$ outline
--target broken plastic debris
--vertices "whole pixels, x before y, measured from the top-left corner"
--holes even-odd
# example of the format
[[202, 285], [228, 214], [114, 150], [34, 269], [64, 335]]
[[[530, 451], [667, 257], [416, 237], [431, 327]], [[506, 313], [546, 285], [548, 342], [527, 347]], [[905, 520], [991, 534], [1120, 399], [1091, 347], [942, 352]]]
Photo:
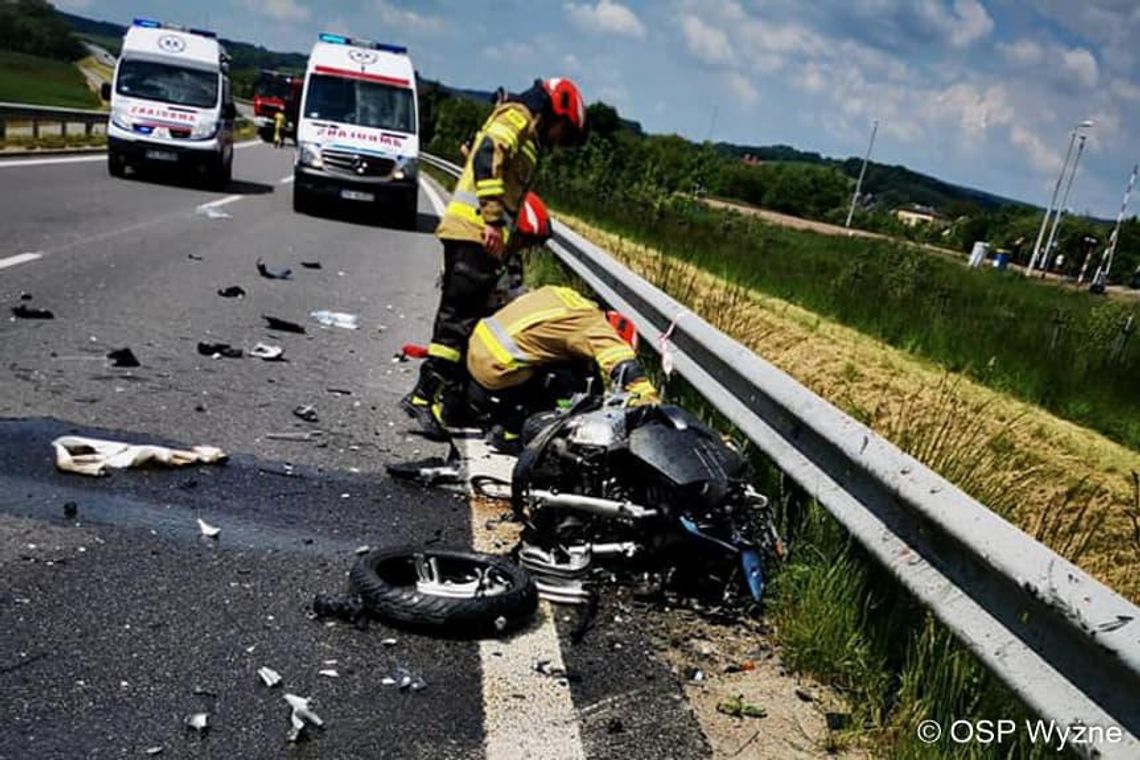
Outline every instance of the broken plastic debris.
[[152, 756], [160, 754], [164, 751], [164, 747], [160, 746], [152, 746], [144, 750], [144, 754]]
[[234, 285], [219, 290], [217, 291], [219, 296], [230, 298], [245, 298], [246, 292], [240, 286]]
[[210, 538], [216, 538], [222, 530], [218, 527], [210, 525], [200, 518], [196, 520], [203, 536]]
[[398, 641], [396, 638], [386, 638], [380, 641], [383, 646], [393, 646], [397, 645]]
[[302, 737], [307, 724], [323, 727], [323, 721], [317, 714], [310, 709], [310, 699], [296, 695], [287, 693], [283, 696], [291, 709], [291, 729], [287, 737], [289, 742], [298, 742]]
[[107, 354], [107, 358], [111, 361], [111, 366], [129, 368], [141, 366], [137, 358], [129, 347], [111, 351]]
[[354, 330], [359, 329], [359, 319], [357, 315], [353, 314], [323, 310], [310, 312], [310, 316], [322, 325], [328, 327], [337, 327]]
[[293, 414], [300, 419], [309, 422], [317, 422], [319, 418], [317, 411], [312, 405], [300, 405], [293, 410]]
[[185, 724], [191, 729], [201, 732], [208, 730], [208, 713], [194, 713], [186, 718]]
[[301, 261], [301, 266], [307, 269], [322, 269], [322, 265], [320, 261]]
[[265, 434], [266, 440], [276, 440], [306, 442], [312, 440], [320, 432], [282, 432], [278, 433], [273, 432]]
[[250, 357], [260, 358], [266, 361], [278, 361], [283, 359], [284, 350], [280, 347], [258, 342], [248, 353]]
[[268, 667], [260, 667], [257, 672], [258, 675], [266, 686], [271, 688], [281, 684], [282, 678], [279, 673]]
[[390, 676], [386, 676], [381, 679], [381, 684], [387, 686], [396, 685], [396, 680]]
[[337, 670], [333, 669], [325, 669], [318, 671], [319, 675], [331, 678], [339, 678], [339, 674]]
[[306, 332], [305, 328], [299, 324], [267, 315], [262, 316], [267, 321], [268, 329], [276, 331], [303, 334]]
[[189, 260], [198, 261], [202, 261], [203, 257], [200, 255], [190, 253], [186, 256]]
[[95, 476], [105, 475], [108, 469], [122, 469], [135, 467], [152, 462], [173, 466], [181, 466], [197, 463], [213, 464], [226, 460], [226, 455], [222, 450], [212, 446], [194, 446], [187, 450], [172, 449], [154, 445], [142, 445], [74, 436], [63, 436], [51, 442], [55, 451], [57, 468], [63, 471]]
[[270, 279], [280, 279], [282, 280], [291, 279], [292, 274], [292, 270], [288, 268], [281, 270], [274, 270], [265, 265], [259, 257], [256, 263], [257, 271], [264, 277]]
[[214, 205], [204, 204], [197, 207], [196, 212], [199, 215], [203, 215], [210, 219], [228, 219], [233, 217], [227, 212], [222, 210]]
[[242, 354], [242, 349], [233, 347], [229, 344], [225, 343], [217, 343], [199, 342], [197, 348], [198, 354], [215, 358], [241, 358]]
[[37, 308], [27, 306], [24, 302], [10, 309], [15, 318], [28, 319], [49, 320], [54, 319], [54, 315], [50, 310]]
[[365, 554], [372, 548], [368, 545], [363, 545], [358, 547], [353, 551], [357, 555], [361, 555]]

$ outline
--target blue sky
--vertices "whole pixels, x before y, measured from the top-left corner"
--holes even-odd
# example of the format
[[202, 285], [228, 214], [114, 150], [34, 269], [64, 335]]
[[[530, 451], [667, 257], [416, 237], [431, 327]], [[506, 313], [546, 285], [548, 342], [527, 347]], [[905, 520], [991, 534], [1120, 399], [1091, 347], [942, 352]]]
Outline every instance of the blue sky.
[[945, 179], [1044, 205], [1059, 169], [1072, 125], [1087, 117], [1095, 120], [1069, 206], [1114, 218], [1131, 166], [1140, 156], [1140, 4], [1134, 0], [811, 0], [625, 0], [454, 2], [450, 0], [195, 0], [58, 0], [59, 8], [120, 23], [137, 14], [213, 28], [224, 36], [259, 43], [273, 49], [307, 51], [319, 30], [340, 31], [408, 45], [420, 73], [458, 86], [521, 89], [537, 76], [564, 75], [577, 79], [589, 100], [605, 100], [652, 131], [752, 144], [783, 143], [836, 156], [861, 155], [874, 119], [882, 121], [874, 159], [912, 167]]

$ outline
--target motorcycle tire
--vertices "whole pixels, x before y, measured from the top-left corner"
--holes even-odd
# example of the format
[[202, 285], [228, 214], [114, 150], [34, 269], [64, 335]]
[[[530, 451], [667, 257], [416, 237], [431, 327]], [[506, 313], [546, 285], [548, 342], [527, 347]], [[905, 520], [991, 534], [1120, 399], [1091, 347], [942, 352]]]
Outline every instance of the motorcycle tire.
[[[505, 557], [484, 554], [464, 549], [446, 549], [411, 547], [372, 550], [360, 558], [350, 572], [350, 584], [372, 616], [396, 626], [459, 638], [473, 638], [497, 635], [518, 627], [531, 618], [537, 608], [538, 596], [534, 580], [528, 572]], [[421, 592], [417, 586], [415, 555], [436, 559], [442, 565], [454, 568], [481, 568], [494, 573], [509, 585], [502, 593], [465, 597], [438, 595]]]

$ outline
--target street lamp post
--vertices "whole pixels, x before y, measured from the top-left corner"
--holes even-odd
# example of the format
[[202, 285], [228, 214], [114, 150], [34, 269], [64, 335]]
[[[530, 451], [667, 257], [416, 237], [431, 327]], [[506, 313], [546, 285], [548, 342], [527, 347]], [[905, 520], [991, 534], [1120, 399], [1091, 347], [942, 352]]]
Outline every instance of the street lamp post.
[[1041, 264], [1042, 276], [1049, 270], [1050, 259], [1061, 219], [1065, 211], [1079, 162], [1082, 155], [1087, 135], [1080, 134], [1077, 152], [1073, 161], [1065, 191], [1060, 204], [1056, 212], [1051, 230], [1045, 246]]
[[845, 224], [846, 228], [850, 229], [856, 204], [861, 194], [861, 188], [876, 135], [879, 122], [876, 118], [874, 122], [868, 146], [854, 192], [852, 198]]
[[1042, 245], [1049, 222], [1050, 217], [1053, 213], [1059, 191], [1071, 157], [1078, 133], [1082, 129], [1093, 126], [1093, 120], [1086, 120], [1074, 126], [1070, 134], [1070, 141], [1061, 170], [1054, 186], [1051, 198], [1036, 239], [1030, 261], [1025, 271], [1026, 275], [1030, 274], [1038, 262]]

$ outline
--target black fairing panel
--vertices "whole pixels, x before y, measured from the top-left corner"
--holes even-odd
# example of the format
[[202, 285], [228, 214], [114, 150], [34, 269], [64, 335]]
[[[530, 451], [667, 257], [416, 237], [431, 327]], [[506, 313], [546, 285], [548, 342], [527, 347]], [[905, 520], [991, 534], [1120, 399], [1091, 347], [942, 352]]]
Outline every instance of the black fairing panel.
[[718, 435], [709, 430], [697, 419], [679, 407], [646, 407], [639, 420], [630, 419], [631, 427], [636, 425], [629, 435], [629, 450], [633, 457], [642, 461], [678, 487], [683, 487], [704, 483], [719, 491], [727, 482], [743, 477], [745, 465], [741, 457], [725, 445]]

